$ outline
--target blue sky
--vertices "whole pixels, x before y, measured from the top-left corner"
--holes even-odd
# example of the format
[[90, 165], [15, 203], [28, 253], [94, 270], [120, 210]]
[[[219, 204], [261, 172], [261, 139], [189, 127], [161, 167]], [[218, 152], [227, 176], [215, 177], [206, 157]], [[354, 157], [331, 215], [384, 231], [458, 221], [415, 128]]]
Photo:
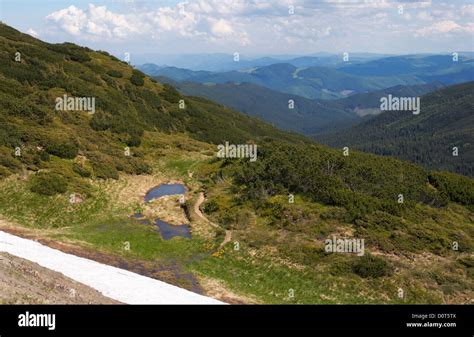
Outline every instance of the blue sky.
[[272, 0], [189, 0], [185, 2], [176, 0], [163, 1], [119, 0], [112, 1], [14, 0], [0, 0], [1, 20], [14, 27], [49, 42], [61, 42], [68, 41], [121, 55], [126, 51], [132, 54], [164, 54], [231, 53], [238, 52], [249, 55], [308, 54], [325, 51], [334, 53], [349, 52], [367, 52], [401, 54], [424, 52], [474, 51], [474, 3], [467, 0], [431, 1], [418, 2], [407, 0], [400, 2], [388, 0]]

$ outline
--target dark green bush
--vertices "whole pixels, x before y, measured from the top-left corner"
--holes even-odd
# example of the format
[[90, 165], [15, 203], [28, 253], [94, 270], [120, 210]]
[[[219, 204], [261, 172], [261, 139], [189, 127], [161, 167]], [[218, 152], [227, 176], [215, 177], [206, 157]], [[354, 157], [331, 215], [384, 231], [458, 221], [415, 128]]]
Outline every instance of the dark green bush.
[[219, 210], [219, 205], [213, 200], [206, 202], [204, 206], [204, 211], [208, 214], [210, 214]]
[[70, 43], [64, 43], [60, 44], [50, 44], [45, 47], [51, 50], [59, 53], [64, 54], [70, 59], [74, 61], [83, 63], [87, 62], [91, 60], [90, 56], [87, 53], [90, 49], [78, 46], [74, 44]]
[[110, 166], [104, 163], [94, 163], [94, 161], [92, 165], [93, 167], [94, 173], [97, 178], [106, 179], [110, 179], [108, 178], [114, 179], [118, 179], [119, 177], [118, 172], [115, 166]]
[[[123, 142], [128, 146], [133, 147], [138, 147], [141, 143], [141, 136], [139, 133], [126, 133], [120, 135], [119, 139]], [[131, 131], [133, 132], [133, 130], [129, 130]]]
[[0, 178], [5, 178], [9, 176], [10, 174], [11, 176], [11, 171], [6, 168], [2, 166], [0, 166]]
[[117, 165], [111, 157], [102, 153], [98, 152], [88, 152], [87, 156], [91, 162], [94, 174], [97, 178], [106, 179], [112, 178], [113, 179], [118, 179], [119, 177], [117, 169]]
[[78, 152], [78, 147], [73, 141], [67, 140], [56, 140], [50, 139], [47, 143], [43, 144], [47, 153], [63, 158], [68, 159], [72, 159], [76, 157]]
[[121, 72], [117, 70], [109, 70], [108, 72], [107, 70], [107, 75], [111, 76], [112, 77], [118, 78], [122, 78], [123, 75], [122, 72]]
[[132, 168], [133, 172], [130, 173], [132, 173], [140, 175], [141, 174], [148, 174], [152, 171], [150, 166], [144, 161], [140, 159], [136, 158], [129, 158], [131, 159], [130, 164]]
[[102, 80], [103, 80], [110, 86], [116, 88], [116, 85], [114, 80], [109, 76], [105, 75], [101, 75]]
[[472, 209], [474, 205], [474, 179], [446, 172], [434, 172], [429, 175], [429, 180], [432, 185], [437, 188], [440, 192], [448, 197], [451, 201], [460, 203], [470, 207]]
[[352, 267], [352, 271], [356, 274], [364, 278], [374, 278], [391, 275], [393, 273], [393, 269], [391, 265], [383, 259], [379, 257], [371, 255], [364, 255], [356, 260]]
[[145, 75], [141, 72], [135, 69], [134, 68], [132, 75], [131, 80], [130, 78], [131, 83], [137, 86], [143, 86], [144, 84], [144, 79]]
[[89, 178], [92, 174], [92, 172], [86, 167], [78, 163], [73, 163], [72, 170], [73, 168], [73, 171], [83, 177]]
[[181, 96], [177, 90], [173, 87], [168, 84], [164, 84], [162, 93], [160, 94], [162, 98], [171, 103], [178, 103], [181, 98]]
[[4, 166], [12, 171], [16, 171], [20, 169], [21, 168], [21, 164], [17, 157], [13, 157], [14, 149], [10, 149], [12, 150], [6, 148], [0, 147], [0, 165]]
[[40, 172], [30, 177], [29, 182], [31, 191], [38, 194], [50, 196], [63, 193], [67, 191], [68, 184], [65, 178], [58, 173], [50, 172]]

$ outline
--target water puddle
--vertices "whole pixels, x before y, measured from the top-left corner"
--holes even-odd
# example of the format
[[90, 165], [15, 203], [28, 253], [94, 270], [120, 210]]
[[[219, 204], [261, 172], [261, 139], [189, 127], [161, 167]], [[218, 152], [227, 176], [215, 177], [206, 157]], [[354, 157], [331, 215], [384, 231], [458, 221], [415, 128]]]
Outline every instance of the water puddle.
[[179, 226], [169, 224], [159, 219], [156, 219], [155, 224], [158, 228], [164, 240], [169, 240], [173, 238], [174, 237], [178, 237], [191, 238], [191, 235], [189, 226], [184, 224]]
[[[154, 222], [164, 240], [169, 240], [175, 237], [182, 237], [190, 239], [192, 237], [191, 234], [189, 225], [183, 224], [178, 226], [167, 223], [158, 218]], [[148, 191], [144, 198], [144, 202], [149, 202], [152, 200], [157, 199], [164, 196], [173, 195], [177, 195], [184, 194], [187, 190], [185, 186], [181, 184], [162, 184]], [[140, 212], [136, 212], [132, 217], [138, 219], [140, 223], [145, 224], [151, 224], [151, 221], [140, 219], [144, 216]]]
[[147, 192], [144, 199], [145, 202], [148, 202], [154, 199], [157, 199], [164, 196], [171, 195], [176, 195], [183, 194], [187, 191], [185, 186], [181, 184], [163, 184], [154, 188]]

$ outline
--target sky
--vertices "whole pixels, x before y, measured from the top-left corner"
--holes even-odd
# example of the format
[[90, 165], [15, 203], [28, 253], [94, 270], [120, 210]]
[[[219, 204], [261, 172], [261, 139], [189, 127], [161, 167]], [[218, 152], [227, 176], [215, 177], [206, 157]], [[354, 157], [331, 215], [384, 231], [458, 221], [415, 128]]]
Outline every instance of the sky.
[[387, 0], [192, 0], [185, 1], [166, 0], [65, 1], [61, 0], [0, 0], [0, 20], [19, 30], [49, 42], [72, 42], [95, 49], [105, 50], [119, 56], [126, 52], [133, 54], [169, 54], [236, 53], [259, 56], [282, 55], [305, 55], [321, 52], [339, 53], [348, 52], [367, 52], [389, 54], [404, 54], [467, 51], [474, 51], [474, 1], [467, 0], [423, 1], [406, 0], [402, 2]]

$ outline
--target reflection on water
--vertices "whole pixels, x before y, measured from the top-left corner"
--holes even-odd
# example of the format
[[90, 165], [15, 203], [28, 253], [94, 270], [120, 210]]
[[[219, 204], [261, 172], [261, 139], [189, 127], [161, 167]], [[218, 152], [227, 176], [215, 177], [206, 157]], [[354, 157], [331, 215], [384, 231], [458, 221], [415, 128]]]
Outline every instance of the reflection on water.
[[154, 199], [157, 199], [163, 196], [185, 194], [186, 190], [185, 186], [181, 184], [163, 184], [161, 185], [156, 187], [147, 192], [144, 199], [145, 202], [148, 202]]
[[[192, 238], [189, 226], [185, 224], [177, 226], [165, 222], [157, 218], [154, 223], [157, 227], [164, 240], [169, 240], [174, 237]], [[154, 199], [169, 195], [178, 195], [186, 193], [186, 187], [181, 184], [163, 184], [152, 189], [146, 194], [144, 200], [148, 202]], [[143, 218], [143, 214], [140, 212], [136, 212], [132, 217], [139, 219], [139, 223], [147, 225], [151, 225], [151, 222]]]
[[174, 237], [180, 237], [191, 238], [191, 235], [189, 226], [184, 224], [179, 226], [169, 224], [159, 219], [156, 219], [155, 223], [159, 230], [164, 240], [168, 240]]

